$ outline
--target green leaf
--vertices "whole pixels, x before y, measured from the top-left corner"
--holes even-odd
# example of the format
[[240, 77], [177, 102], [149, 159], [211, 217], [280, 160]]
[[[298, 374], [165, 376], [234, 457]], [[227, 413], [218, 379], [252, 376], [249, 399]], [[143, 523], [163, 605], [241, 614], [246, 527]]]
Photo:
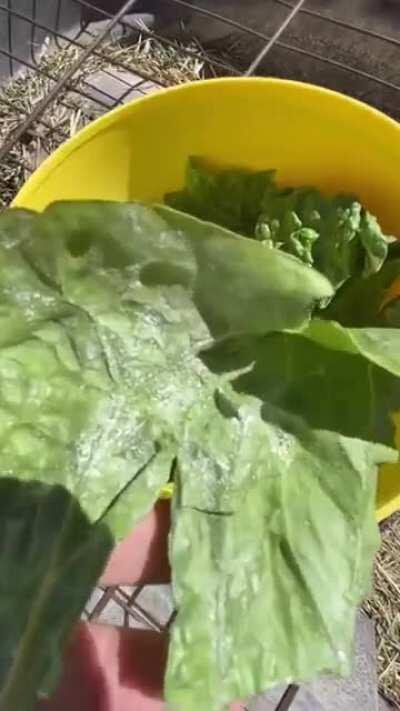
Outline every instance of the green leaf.
[[59, 673], [61, 654], [71, 630], [104, 566], [113, 544], [113, 539], [105, 524], [91, 525], [76, 499], [62, 486], [50, 486], [35, 481], [23, 482], [9, 477], [0, 479], [0, 612], [1, 630], [0, 653], [0, 707], [5, 711], [17, 709], [29, 711], [35, 707], [36, 694], [45, 695], [52, 692]]
[[167, 698], [175, 711], [219, 711], [235, 698], [245, 698], [283, 682], [307, 680], [321, 673], [349, 674], [352, 661], [355, 608], [369, 591], [372, 557], [379, 541], [374, 516], [376, 463], [393, 456], [388, 450], [333, 433], [309, 429], [302, 421], [287, 416], [275, 408], [235, 398], [232, 394], [229, 399], [236, 413], [229, 418], [226, 414], [210, 417], [208, 407], [198, 408], [188, 420], [179, 460], [171, 546], [174, 593], [179, 612], [173, 627], [166, 683]]
[[380, 271], [366, 279], [355, 277], [348, 282], [339, 292], [326, 310], [321, 315], [325, 318], [338, 321], [344, 326], [355, 327], [369, 327], [396, 328], [400, 327], [400, 312], [399, 308], [400, 286], [400, 259], [396, 258], [386, 262]]
[[368, 276], [378, 272], [384, 263], [388, 255], [388, 247], [393, 238], [384, 236], [376, 218], [368, 212], [363, 212], [360, 227], [360, 241], [365, 250], [363, 276]]
[[320, 213], [316, 210], [320, 207], [321, 197], [318, 192], [307, 188], [279, 190], [275, 185], [264, 195], [263, 207], [256, 230], [256, 236], [260, 239], [269, 237], [272, 244], [293, 254], [309, 265], [313, 266], [315, 243], [319, 239]]
[[363, 209], [354, 198], [343, 196], [325, 198], [316, 190], [307, 188], [279, 190], [275, 189], [265, 194], [263, 212], [257, 229], [264, 232], [269, 229], [272, 242], [283, 249], [294, 254], [326, 275], [336, 290], [353, 275], [362, 272], [364, 277], [379, 270], [386, 259], [388, 248], [388, 239], [383, 234], [375, 218]]
[[[95, 270], [106, 264], [111, 268], [122, 270], [135, 264], [140, 279], [149, 287], [174, 285], [183, 287], [191, 297], [213, 334], [218, 337], [237, 332], [261, 332], [285, 328], [297, 328], [307, 321], [314, 307], [332, 296], [332, 289], [327, 280], [317, 272], [308, 269], [296, 259], [225, 230], [162, 206], [154, 209], [138, 205], [83, 203], [69, 205], [59, 204], [49, 209], [36, 223], [40, 236], [24, 247], [24, 252], [36, 265], [47, 280], [55, 279], [59, 289], [65, 268], [70, 269], [71, 264], [88, 264]], [[67, 263], [60, 257], [67, 248], [76, 257]], [[117, 290], [111, 279], [108, 289]], [[99, 225], [99, 209], [104, 221]], [[82, 293], [81, 289], [75, 299], [79, 302]], [[79, 271], [78, 286], [82, 275]]]
[[[114, 540], [124, 535], [152, 505], [173, 469], [176, 479], [171, 557], [178, 616], [173, 630], [166, 684], [167, 702], [177, 711], [217, 711], [235, 697], [244, 697], [289, 678], [308, 678], [322, 671], [345, 672], [349, 665], [355, 606], [366, 592], [377, 531], [373, 515], [376, 463], [397, 457], [390, 447], [392, 426], [385, 414], [394, 392], [393, 363], [385, 362], [385, 371], [363, 355], [375, 347], [366, 342], [353, 354], [354, 340], [332, 325], [331, 343], [318, 343], [309, 323], [311, 311], [334, 293], [327, 279], [292, 256], [168, 208], [106, 203], [56, 204], [41, 215], [25, 217], [22, 239], [12, 240], [12, 212], [0, 218], [0, 244], [9, 268], [27, 289], [23, 300], [16, 291], [0, 296], [0, 307], [15, 309], [0, 354], [0, 486], [8, 486], [0, 513], [0, 533], [3, 525], [15, 573], [6, 579], [23, 579], [30, 541], [35, 542], [32, 575], [21, 588], [32, 604], [25, 604], [22, 622], [7, 613], [19, 603], [19, 589], [13, 588], [14, 598], [0, 596], [0, 628], [8, 631], [0, 646], [1, 671], [7, 711], [33, 707], [36, 692], [48, 693], [54, 686], [62, 644]], [[40, 546], [39, 509], [45, 519], [53, 496], [63, 498], [46, 530], [47, 546]], [[70, 561], [79, 561], [68, 579], [77, 595], [61, 597], [64, 569], [69, 570]], [[23, 685], [33, 648], [43, 636], [43, 649], [29, 669], [29, 682]], [[97, 565], [91, 569], [88, 557], [93, 545]], [[7, 519], [15, 509], [17, 522], [15, 529]], [[238, 353], [229, 354], [230, 343], [239, 343]], [[266, 636], [264, 620], [269, 619], [272, 632]], [[38, 303], [33, 317], [29, 311], [29, 302]], [[56, 610], [61, 622], [50, 626]]]
[[372, 559], [378, 540], [374, 511], [377, 462], [396, 461], [399, 455], [392, 449], [394, 429], [388, 415], [393, 398], [393, 387], [397, 387], [397, 406], [400, 400], [396, 377], [368, 361], [344, 330], [326, 322], [311, 323], [305, 334], [272, 334], [262, 337], [228, 339], [203, 353], [203, 361], [222, 378], [231, 372], [235, 393], [226, 385], [217, 392], [218, 415], [210, 417], [208, 405], [202, 400], [187, 420], [178, 462], [171, 551], [174, 591], [179, 611], [173, 630], [166, 685], [167, 697], [174, 709], [219, 711], [235, 698], [244, 698], [284, 681], [300, 681], [324, 673], [346, 674], [351, 670], [355, 607], [369, 591]]
[[253, 236], [262, 207], [265, 190], [272, 185], [274, 171], [265, 171], [253, 173], [248, 171], [232, 170], [217, 173], [211, 170], [200, 160], [192, 157], [187, 164], [185, 186], [183, 190], [166, 196], [166, 203], [176, 209], [199, 218], [203, 220], [213, 222], [221, 226], [244, 235]]
[[400, 373], [400, 329], [388, 328], [344, 328], [338, 323], [317, 319], [313, 319], [303, 332], [303, 335], [322, 345], [335, 350], [342, 350], [346, 352], [360, 355], [381, 368], [399, 377]]
[[384, 236], [375, 217], [363, 209], [358, 201], [350, 196], [325, 197], [314, 188], [278, 188], [274, 181], [274, 170], [255, 173], [244, 171], [229, 171], [215, 172], [198, 159], [192, 158], [188, 163], [185, 188], [181, 191], [166, 197], [166, 202], [173, 207], [200, 218], [223, 226], [250, 237], [255, 237], [267, 246], [279, 248], [301, 259], [305, 264], [315, 267], [328, 278], [335, 290], [355, 274], [370, 275], [380, 270], [387, 256], [389, 244], [393, 238]]
[[305, 267], [300, 261], [279, 251], [266, 248], [258, 242], [243, 238], [215, 226], [172, 211], [167, 208], [158, 208], [157, 211], [177, 233], [184, 236], [196, 261], [196, 274], [193, 284], [194, 300], [213, 334], [218, 337], [235, 333], [264, 333], [271, 330], [280, 330], [284, 328], [297, 329], [308, 320], [314, 307], [331, 298], [333, 291], [328, 281], [316, 271]]
[[[375, 443], [394, 446], [394, 425], [390, 413], [400, 408], [400, 390], [398, 377], [400, 362], [399, 350], [385, 354], [380, 351], [372, 334], [351, 332], [324, 321], [312, 321], [309, 327], [301, 334], [277, 333], [262, 337], [230, 339], [205, 352], [203, 358], [210, 368], [217, 373], [244, 371], [234, 382], [235, 389], [260, 398], [294, 416], [302, 417], [310, 427], [329, 431]], [[398, 333], [393, 341], [399, 343]]]
[[[0, 351], [0, 420], [1, 486], [6, 487], [0, 512], [0, 526], [8, 546], [0, 564], [0, 572], [7, 580], [26, 581], [0, 593], [0, 628], [8, 631], [0, 645], [4, 709], [19, 711], [34, 706], [36, 692], [47, 693], [54, 687], [62, 645], [104, 563], [113, 541], [123, 536], [150, 509], [168, 478], [178, 453], [187, 416], [202, 394], [211, 402], [210, 417], [217, 408], [214, 399], [217, 379], [196, 356], [201, 344], [212, 342], [211, 333], [252, 332], [303, 324], [315, 304], [332, 291], [327, 281], [287, 255], [273, 254], [256, 243], [164, 208], [99, 203], [59, 204], [36, 216], [9, 212], [0, 217], [1, 278], [0, 308], [5, 320]], [[67, 581], [74, 593], [62, 595]], [[29, 562], [33, 576], [24, 575]], [[60, 616], [59, 624], [54, 621], [55, 609]], [[33, 647], [37, 658], [30, 665]], [[287, 275], [278, 280], [276, 270]], [[33, 553], [26, 543], [32, 539]], [[242, 305], [236, 309], [233, 298]]]

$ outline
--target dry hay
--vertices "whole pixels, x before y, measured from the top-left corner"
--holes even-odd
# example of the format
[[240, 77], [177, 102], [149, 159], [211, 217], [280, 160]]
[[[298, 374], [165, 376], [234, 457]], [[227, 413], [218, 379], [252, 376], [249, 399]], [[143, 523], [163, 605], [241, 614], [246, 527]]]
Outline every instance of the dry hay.
[[[185, 54], [186, 49], [176, 45], [165, 45], [156, 39], [140, 37], [134, 44], [127, 46], [113, 42], [106, 43], [99, 51], [101, 55], [91, 56], [77, 72], [69, 84], [50, 105], [35, 124], [31, 125], [3, 160], [0, 169], [0, 208], [8, 206], [18, 190], [32, 172], [55, 148], [81, 128], [106, 110], [93, 100], [73, 91], [78, 90], [91, 97], [90, 77], [101, 70], [115, 76], [122, 71], [133, 73], [133, 85], [143, 77], [162, 86], [173, 85], [202, 78], [203, 64], [196, 56], [196, 52], [191, 47], [192, 55]], [[37, 70], [29, 69], [10, 81], [0, 89], [0, 145], [11, 132], [17, 128], [54, 86], [54, 82], [70, 68], [81, 54], [83, 49], [72, 44], [65, 44], [60, 48], [54, 47], [47, 48], [38, 61]], [[114, 67], [112, 62], [119, 62], [119, 68]]]
[[365, 603], [364, 608], [368, 615], [374, 620], [376, 629], [379, 689], [382, 694], [393, 703], [395, 707], [400, 709], [400, 513], [394, 515], [382, 525], [382, 542], [376, 561], [374, 579], [374, 592], [370, 599]]

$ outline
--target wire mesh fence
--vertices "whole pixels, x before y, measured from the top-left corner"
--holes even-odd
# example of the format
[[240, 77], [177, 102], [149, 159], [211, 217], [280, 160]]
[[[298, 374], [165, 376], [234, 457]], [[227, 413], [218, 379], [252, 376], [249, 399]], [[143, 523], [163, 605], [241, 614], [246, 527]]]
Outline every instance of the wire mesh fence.
[[67, 137], [100, 114], [132, 98], [171, 84], [213, 76], [262, 74], [304, 79], [352, 94], [398, 116], [400, 83], [396, 61], [400, 53], [400, 35], [396, 30], [390, 3], [377, 0], [375, 10], [367, 0], [354, 0], [350, 5], [344, 0], [331, 4], [316, 1], [257, 0], [244, 4], [237, 0], [204, 1], [198, 4], [184, 0], [108, 0], [22, 0], [1, 0], [0, 5], [0, 55], [3, 78], [1, 97], [0, 159], [2, 163], [0, 188], [3, 206], [10, 201], [20, 185], [45, 156]]
[[[333, 4], [322, 0], [200, 0], [196, 3], [186, 0], [35, 0], [0, 0], [0, 206], [7, 207], [26, 179], [58, 145], [96, 117], [123, 103], [164, 87], [208, 77], [249, 75], [256, 74], [305, 80], [346, 92], [384, 110], [396, 118], [400, 116], [400, 9], [383, 0], [337, 0]], [[95, 590], [84, 614], [88, 620], [107, 618], [125, 626], [139, 625], [162, 631], [169, 629], [174, 613], [166, 590], [162, 594], [162, 603], [155, 604], [153, 592], [142, 587], [130, 588], [119, 587]], [[296, 695], [297, 687], [290, 686], [276, 707], [282, 711], [290, 707]], [[155, 608], [164, 612], [162, 620], [153, 613]]]

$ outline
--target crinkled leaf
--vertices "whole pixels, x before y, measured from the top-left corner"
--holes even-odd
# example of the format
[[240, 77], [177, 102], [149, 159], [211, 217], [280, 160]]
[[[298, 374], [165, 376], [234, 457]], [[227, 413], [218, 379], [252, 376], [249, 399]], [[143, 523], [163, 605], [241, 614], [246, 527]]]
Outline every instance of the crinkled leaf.
[[[287, 255], [277, 255], [217, 227], [199, 223], [161, 207], [155, 210], [138, 205], [88, 204], [56, 205], [41, 215], [9, 212], [0, 217], [1, 314], [4, 318], [0, 354], [0, 442], [2, 487], [7, 485], [0, 520], [7, 551], [0, 561], [0, 573], [8, 578], [12, 558], [16, 587], [0, 596], [1, 630], [8, 630], [0, 643], [3, 696], [7, 711], [33, 706], [36, 692], [47, 693], [55, 683], [61, 647], [104, 563], [113, 540], [122, 536], [153, 505], [178, 453], [186, 417], [203, 392], [217, 410], [213, 397], [217, 379], [196, 356], [201, 343], [211, 342], [210, 329], [220, 334], [301, 325], [316, 303], [332, 291], [327, 281]], [[55, 499], [53, 516], [45, 529], [47, 511]], [[214, 303], [208, 290], [215, 288], [219, 302]], [[234, 296], [242, 306], [236, 310], [230, 301]], [[36, 657], [27, 673], [34, 644]], [[214, 264], [220, 271], [220, 281], [213, 274]], [[74, 592], [62, 594], [65, 585]], [[32, 539], [32, 550], [23, 547]], [[21, 549], [21, 557], [9, 553]], [[29, 563], [32, 575], [24, 575]], [[55, 611], [61, 616], [56, 624]]]
[[211, 171], [200, 159], [192, 158], [187, 163], [185, 186], [182, 191], [168, 195], [165, 200], [171, 207], [204, 220], [213, 222], [223, 227], [248, 236], [253, 236], [261, 212], [265, 192], [272, 184], [274, 171], [265, 171], [253, 173], [248, 171], [234, 170], [219, 172]]
[[372, 556], [379, 540], [374, 515], [376, 462], [392, 457], [388, 450], [337, 434], [309, 429], [301, 420], [291, 419], [272, 407], [240, 402], [233, 395], [228, 399], [235, 414], [210, 417], [208, 407], [198, 408], [188, 420], [179, 461], [171, 547], [174, 592], [179, 612], [173, 628], [166, 684], [167, 698], [175, 711], [219, 711], [235, 698], [244, 698], [282, 682], [309, 679], [320, 673], [348, 674], [351, 666], [355, 608], [369, 590]]
[[325, 197], [314, 188], [278, 188], [274, 181], [274, 171], [254, 173], [247, 171], [231, 171], [215, 172], [199, 160], [192, 158], [188, 164], [185, 187], [181, 192], [167, 196], [167, 202], [174, 207], [204, 220], [208, 220], [264, 242], [266, 246], [277, 247], [293, 255], [322, 272], [336, 290], [354, 274], [370, 275], [378, 271], [386, 259], [391, 238], [384, 235], [375, 217], [366, 211], [355, 198], [348, 196]]
[[[324, 346], [300, 334], [270, 334], [264, 337], [230, 339], [202, 354], [209, 368], [221, 376], [244, 371], [233, 381], [235, 394], [226, 387], [217, 392], [218, 415], [209, 416], [204, 401], [191, 411], [178, 460], [177, 483], [171, 551], [174, 588], [179, 610], [173, 632], [166, 688], [174, 710], [223, 709], [230, 699], [248, 696], [287, 680], [301, 681], [325, 672], [343, 674], [350, 671], [355, 607], [369, 590], [372, 556], [378, 542], [374, 515], [376, 462], [397, 461], [397, 452], [375, 442], [393, 444], [394, 428], [388, 414], [394, 399], [400, 405], [400, 395], [395, 377], [362, 356], [333, 325], [322, 322]], [[198, 654], [189, 654], [194, 645]]]
[[[111, 370], [110, 362], [117, 354], [105, 352], [95, 324], [84, 313], [43, 325], [21, 343], [0, 350], [0, 388], [2, 395], [0, 414], [0, 435], [1, 471], [3, 475], [61, 485], [77, 498], [90, 520], [97, 520], [119, 492], [135, 479], [136, 473], [149, 463], [164, 444], [157, 437], [157, 432], [145, 418], [145, 414], [137, 411], [135, 398]], [[136, 520], [134, 508], [132, 515], [125, 523], [126, 528]], [[161, 486], [168, 477], [168, 470], [160, 479]], [[152, 494], [150, 506], [159, 489], [159, 485]]]
[[[66, 495], [70, 512], [78, 500], [94, 547], [98, 529], [108, 535], [101, 542], [98, 561], [105, 559], [112, 537], [122, 535], [151, 506], [176, 461], [177, 485], [171, 553], [179, 614], [173, 631], [167, 677], [167, 697], [175, 711], [208, 711], [286, 679], [310, 677], [322, 670], [341, 672], [348, 668], [355, 606], [366, 591], [377, 533], [373, 515], [375, 463], [394, 459], [394, 451], [374, 441], [389, 442], [389, 422], [381, 426], [375, 408], [385, 407], [391, 374], [375, 366], [377, 397], [367, 422], [364, 399], [346, 417], [344, 429], [337, 429], [336, 401], [324, 406], [324, 424], [313, 422], [315, 411], [311, 403], [298, 410], [279, 388], [264, 394], [258, 376], [260, 359], [287, 356], [285, 347], [265, 353], [257, 346], [253, 366], [246, 361], [233, 373], [227, 358], [219, 370], [202, 349], [214, 344], [214, 355], [227, 346], [212, 339], [235, 335], [239, 343], [249, 334], [253, 343], [301, 338], [309, 349], [333, 350], [302, 335], [273, 333], [278, 330], [305, 328], [313, 306], [333, 296], [328, 280], [290, 255], [166, 208], [102, 203], [58, 204], [39, 216], [23, 218], [28, 226], [22, 239], [11, 242], [12, 225], [0, 222], [5, 265], [21, 280], [26, 272], [36, 310], [32, 318], [29, 299], [7, 294], [23, 327], [16, 335], [10, 331], [0, 351], [0, 447], [4, 480], [12, 479], [11, 497], [28, 494], [32, 483]], [[15, 673], [12, 661], [28, 644], [31, 627], [43, 638], [24, 699], [33, 704], [32, 690], [50, 690], [58, 663], [57, 652], [97, 568], [81, 584], [77, 570], [69, 579], [81, 592], [65, 613], [65, 627], [45, 627], [47, 609], [52, 610], [53, 589], [48, 593], [43, 558], [38, 550], [36, 586], [30, 583], [31, 610], [17, 627], [11, 621], [3, 671], [8, 698], [16, 700], [29, 650]], [[60, 513], [52, 539], [58, 556], [65, 527], [83, 566], [87, 550], [81, 551], [68, 515]], [[357, 360], [353, 378], [364, 378], [364, 358], [344, 350], [334, 354]], [[258, 377], [254, 392], [245, 378]], [[270, 636], [265, 634], [265, 619], [272, 620]], [[273, 365], [287, 382], [291, 374]], [[328, 379], [335, 388], [339, 379], [333, 372]], [[43, 599], [43, 610], [36, 616], [37, 604]], [[323, 536], [327, 525], [333, 537]]]
[[383, 234], [375, 218], [363, 209], [354, 198], [343, 196], [325, 198], [316, 190], [305, 188], [298, 189], [272, 190], [265, 195], [264, 206], [258, 227], [264, 235], [268, 229], [272, 242], [310, 264], [326, 275], [336, 290], [354, 274], [361, 273], [366, 276], [379, 270], [387, 257], [388, 246], [387, 239]]
[[[122, 516], [117, 532], [122, 533], [150, 507], [168, 475], [168, 467], [159, 468], [158, 481], [136, 475], [150, 465], [153, 473], [161, 451], [167, 451], [170, 443], [160, 442], [149, 424], [135, 414], [133, 395], [112, 367], [120, 355], [115, 345], [106, 352], [96, 322], [83, 302], [74, 304], [58, 278], [58, 272], [69, 274], [72, 281], [79, 280], [83, 293], [96, 300], [96, 285], [84, 261], [76, 255], [76, 230], [81, 230], [81, 243], [95, 240], [103, 224], [101, 214], [97, 217], [98, 229], [92, 224], [88, 230], [78, 209], [63, 207], [66, 220], [52, 221], [52, 211], [41, 216], [17, 210], [4, 213], [0, 219], [0, 247], [1, 267], [0, 306], [6, 325], [1, 334], [3, 347], [0, 351], [0, 386], [2, 397], [0, 412], [0, 443], [2, 459], [2, 474], [65, 486], [78, 499], [90, 521], [97, 521], [132, 481], [138, 496], [137, 504], [122, 525]], [[101, 244], [103, 261], [122, 260], [114, 246], [104, 238]], [[119, 295], [123, 282], [115, 271], [114, 304], [120, 301]], [[113, 241], [125, 238], [131, 233], [117, 225]], [[108, 301], [107, 309], [112, 312], [113, 304]], [[93, 271], [100, 270], [94, 259]], [[143, 495], [148, 500], [138, 505]], [[103, 294], [106, 302], [111, 292]], [[112, 229], [109, 223], [102, 232]]]

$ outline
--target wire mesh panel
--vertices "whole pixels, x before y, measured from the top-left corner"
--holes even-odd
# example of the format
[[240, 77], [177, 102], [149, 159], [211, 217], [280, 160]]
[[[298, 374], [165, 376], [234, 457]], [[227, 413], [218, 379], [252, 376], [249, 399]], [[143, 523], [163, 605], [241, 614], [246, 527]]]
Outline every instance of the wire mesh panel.
[[[118, 105], [163, 87], [207, 77], [259, 74], [304, 80], [346, 92], [384, 110], [395, 118], [400, 116], [400, 9], [397, 3], [366, 0], [245, 0], [126, 0], [0, 0], [0, 206], [7, 206], [25, 180], [58, 145], [96, 117]], [[162, 631], [168, 628], [174, 615], [167, 590], [156, 592], [142, 588], [120, 588], [96, 589], [85, 611], [86, 619], [107, 619], [126, 626], [139, 625]], [[288, 709], [296, 695], [297, 687], [290, 686], [276, 708]], [[164, 611], [161, 619], [155, 615], [154, 608]], [[161, 596], [156, 604], [155, 595]]]
[[[0, 56], [0, 77], [4, 80], [13, 76], [22, 66], [16, 57], [34, 61], [49, 32], [65, 31], [72, 34], [79, 29], [81, 22], [81, 10], [78, 4], [63, 0], [6, 0], [3, 4], [7, 9], [7, 13], [3, 10], [0, 22], [0, 47], [8, 52], [10, 56], [4, 55]], [[44, 23], [50, 29], [44, 30], [39, 26]], [[28, 21], [18, 16], [18, 12], [27, 17]]]
[[397, 69], [400, 52], [400, 19], [398, 10], [390, 2], [362, 0], [327, 2], [323, 0], [254, 0], [244, 3], [239, 0], [203, 0], [196, 3], [186, 0], [115, 0], [0, 0], [0, 55], [4, 84], [1, 94], [0, 190], [2, 205], [7, 205], [21, 184], [46, 155], [68, 136], [101, 113], [125, 101], [162, 86], [212, 76], [250, 74], [273, 75], [305, 80], [347, 92], [398, 116], [400, 81]]

